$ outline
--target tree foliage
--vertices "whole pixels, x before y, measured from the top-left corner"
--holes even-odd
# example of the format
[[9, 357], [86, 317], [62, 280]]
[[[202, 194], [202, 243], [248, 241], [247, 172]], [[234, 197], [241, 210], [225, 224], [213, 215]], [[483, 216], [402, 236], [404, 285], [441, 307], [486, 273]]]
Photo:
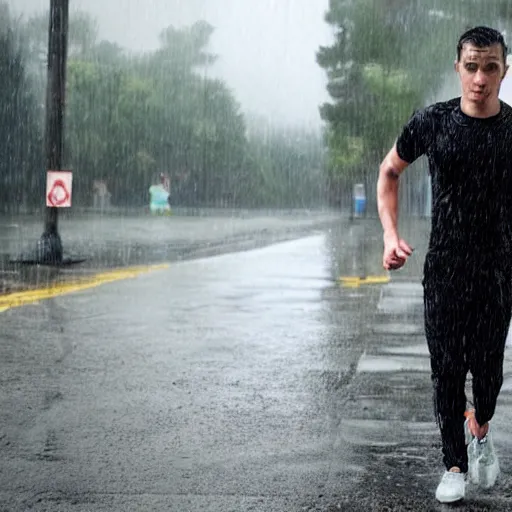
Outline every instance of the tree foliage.
[[[163, 172], [171, 177], [173, 203], [191, 205], [268, 206], [298, 206], [318, 204], [322, 201], [321, 142], [315, 135], [290, 132], [269, 134], [262, 129], [248, 131], [246, 118], [233, 92], [224, 81], [213, 77], [212, 66], [218, 57], [208, 50], [214, 28], [203, 20], [183, 28], [168, 27], [160, 33], [158, 49], [141, 53], [129, 52], [115, 43], [99, 39], [97, 21], [87, 13], [75, 12], [70, 15], [65, 130], [65, 166], [74, 170], [74, 205], [92, 205], [95, 182], [106, 182], [114, 206], [141, 206], [148, 203], [148, 188]], [[16, 119], [20, 130], [10, 139], [26, 147], [25, 168], [15, 175], [23, 189], [29, 176], [45, 176], [41, 165], [28, 164], [42, 152], [41, 135], [45, 109], [35, 108], [35, 103], [44, 106], [46, 91], [46, 75], [48, 12], [26, 19], [16, 28], [27, 44], [17, 46], [11, 28], [5, 30], [6, 38], [1, 38], [3, 63], [2, 72], [3, 128]], [[0, 168], [0, 180], [13, 179], [14, 173]]]
[[26, 47], [19, 26], [12, 18], [6, 5], [0, 5], [0, 128], [0, 212], [12, 211], [18, 205], [24, 203], [33, 203], [35, 197], [41, 197], [41, 176], [39, 172], [42, 161], [41, 111], [35, 97], [33, 87], [28, 75], [24, 56]]
[[439, 0], [330, 0], [325, 20], [333, 29], [334, 41], [331, 46], [320, 47], [316, 60], [326, 73], [331, 101], [321, 106], [321, 114], [326, 123], [326, 143], [329, 149], [328, 170], [331, 183], [366, 179], [369, 172], [373, 174], [377, 165], [412, 112], [434, 99], [445, 82], [448, 73], [452, 72], [458, 35], [471, 26], [488, 24], [505, 31], [512, 18], [512, 4], [506, 0], [457, 0], [446, 2]]

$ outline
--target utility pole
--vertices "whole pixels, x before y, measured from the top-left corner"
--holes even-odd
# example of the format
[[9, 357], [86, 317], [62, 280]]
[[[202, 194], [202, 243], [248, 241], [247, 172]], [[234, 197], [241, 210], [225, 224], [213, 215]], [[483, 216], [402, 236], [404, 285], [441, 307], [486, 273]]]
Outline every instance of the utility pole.
[[[47, 171], [61, 171], [63, 163], [64, 133], [65, 92], [66, 82], [66, 70], [68, 39], [69, 9], [69, 0], [50, 0], [48, 52], [48, 79], [47, 86], [45, 136], [46, 156], [45, 162]], [[62, 244], [58, 230], [58, 207], [45, 207], [45, 217], [44, 232], [38, 243], [36, 259], [38, 263], [53, 264], [62, 264], [63, 254]]]
[[[67, 176], [69, 182], [69, 173], [63, 172], [64, 126], [67, 53], [68, 45], [69, 7], [69, 0], [50, 0], [48, 54], [47, 71], [48, 75], [46, 105], [45, 132], [45, 141], [46, 155], [45, 162], [45, 172], [52, 171], [61, 174], [62, 178], [54, 181], [52, 192], [47, 199], [50, 204], [60, 203], [61, 199], [53, 194], [58, 186], [68, 195], [67, 200], [71, 191], [70, 185], [65, 185], [63, 177]], [[84, 262], [83, 258], [63, 257], [63, 248], [58, 229], [58, 206], [46, 206], [43, 234], [37, 242], [35, 250], [22, 254], [16, 259], [10, 260], [13, 264], [58, 266]]]

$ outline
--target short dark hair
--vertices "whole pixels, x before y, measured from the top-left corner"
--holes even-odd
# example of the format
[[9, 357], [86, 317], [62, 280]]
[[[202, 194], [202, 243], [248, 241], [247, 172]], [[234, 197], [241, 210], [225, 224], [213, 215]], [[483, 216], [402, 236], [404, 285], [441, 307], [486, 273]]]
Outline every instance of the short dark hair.
[[496, 44], [500, 44], [502, 48], [504, 61], [506, 65], [508, 50], [503, 35], [498, 30], [484, 26], [478, 26], [468, 30], [461, 35], [457, 47], [457, 61], [460, 61], [461, 53], [465, 44], [471, 44], [479, 48], [483, 48], [495, 45]]

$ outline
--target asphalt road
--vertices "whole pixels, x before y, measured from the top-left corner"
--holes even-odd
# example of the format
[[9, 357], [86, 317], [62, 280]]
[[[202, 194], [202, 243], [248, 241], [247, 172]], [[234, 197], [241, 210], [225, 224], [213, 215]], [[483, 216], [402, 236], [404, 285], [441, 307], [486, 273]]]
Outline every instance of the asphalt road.
[[330, 227], [337, 227], [348, 222], [348, 218], [336, 212], [324, 211], [249, 211], [199, 210], [192, 212], [186, 211], [167, 217], [152, 216], [136, 213], [129, 215], [70, 212], [62, 215], [59, 221], [59, 228], [65, 255], [77, 260], [86, 259], [83, 264], [57, 269], [41, 267], [13, 265], [9, 263], [34, 250], [43, 230], [43, 220], [33, 216], [0, 216], [0, 293], [65, 281], [71, 277], [109, 268], [142, 265], [190, 259], [252, 249], [283, 241], [299, 238]]
[[407, 224], [402, 232], [417, 249], [406, 270], [388, 276], [380, 268], [381, 237], [376, 222], [362, 221], [327, 229], [306, 237], [253, 250], [172, 263], [147, 274], [18, 307], [7, 307], [0, 315], [0, 511], [262, 511], [366, 511], [511, 510], [512, 356], [507, 352], [504, 384], [493, 428], [504, 474], [494, 491], [482, 493], [470, 487], [466, 503], [448, 508], [435, 503], [434, 492], [442, 471], [439, 436], [433, 419], [428, 357], [423, 333], [420, 276], [428, 226], [424, 221]]

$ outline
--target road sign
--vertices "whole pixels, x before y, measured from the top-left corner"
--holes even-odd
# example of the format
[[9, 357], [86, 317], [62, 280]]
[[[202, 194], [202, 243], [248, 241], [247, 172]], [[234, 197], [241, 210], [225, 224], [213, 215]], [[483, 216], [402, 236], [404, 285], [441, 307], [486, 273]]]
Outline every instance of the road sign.
[[48, 171], [47, 174], [46, 201], [46, 207], [56, 207], [60, 208], [65, 207], [71, 207], [72, 185], [72, 171]]

